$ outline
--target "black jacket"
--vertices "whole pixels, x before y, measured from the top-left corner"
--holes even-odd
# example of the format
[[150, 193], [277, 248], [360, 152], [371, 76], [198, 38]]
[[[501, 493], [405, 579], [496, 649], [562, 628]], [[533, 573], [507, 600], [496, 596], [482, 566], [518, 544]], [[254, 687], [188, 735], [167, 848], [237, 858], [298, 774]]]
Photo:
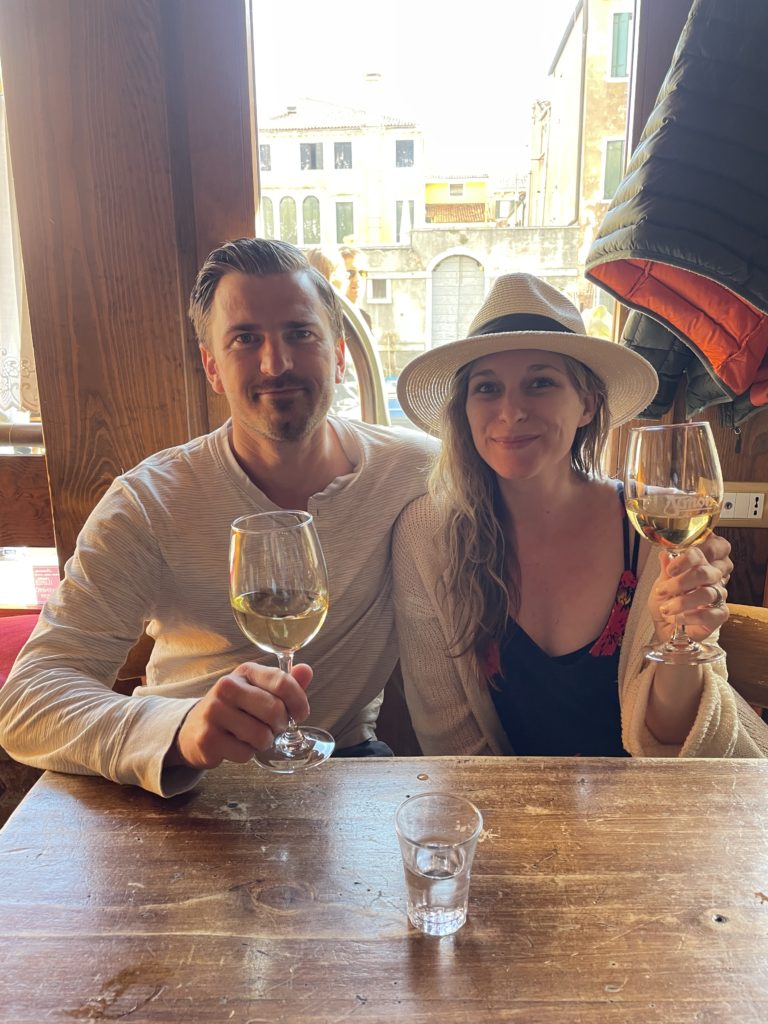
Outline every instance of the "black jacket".
[[660, 374], [660, 391], [648, 414], [661, 415], [671, 402], [671, 380], [685, 370], [689, 377], [688, 411], [693, 414], [708, 404], [730, 401], [734, 423], [768, 404], [768, 0], [695, 0], [656, 104], [588, 255], [586, 276], [647, 317], [630, 316], [623, 342], [648, 357]]

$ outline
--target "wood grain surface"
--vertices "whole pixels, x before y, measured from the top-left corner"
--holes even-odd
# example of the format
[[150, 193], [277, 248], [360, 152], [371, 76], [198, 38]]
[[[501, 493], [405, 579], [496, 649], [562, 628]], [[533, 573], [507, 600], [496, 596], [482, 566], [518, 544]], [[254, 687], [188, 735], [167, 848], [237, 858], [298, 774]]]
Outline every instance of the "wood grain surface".
[[227, 238], [254, 233], [255, 210], [245, 4], [238, 0], [5, 0], [0, 6], [0, 48], [19, 224], [47, 454], [53, 517], [60, 563], [70, 556], [83, 523], [114, 477], [153, 452], [183, 442], [209, 428], [206, 383], [185, 309], [197, 269], [212, 247]]
[[32, 455], [0, 456], [0, 531], [0, 546], [27, 546], [54, 547], [55, 542], [45, 457]]
[[[312, 1024], [335, 1021], [484, 1022], [749, 1023], [768, 1020], [768, 764], [762, 761], [418, 758], [387, 761], [337, 761], [298, 777], [265, 776], [254, 766], [229, 766], [209, 774], [193, 793], [167, 801], [101, 780], [46, 774], [0, 833], [0, 1004], [4, 1023], [98, 1020]], [[486, 827], [475, 861], [467, 925], [453, 937], [427, 938], [408, 926], [400, 856], [393, 827], [394, 810], [405, 796], [437, 788], [463, 793], [479, 804]]]

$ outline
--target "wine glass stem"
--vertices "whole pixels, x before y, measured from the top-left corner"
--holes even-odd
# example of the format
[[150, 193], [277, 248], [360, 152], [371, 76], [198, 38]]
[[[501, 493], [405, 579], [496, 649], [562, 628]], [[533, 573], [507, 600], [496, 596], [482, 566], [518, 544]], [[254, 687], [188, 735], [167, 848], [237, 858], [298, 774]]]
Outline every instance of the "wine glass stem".
[[[287, 729], [275, 738], [275, 746], [280, 748], [285, 754], [294, 755], [305, 751], [308, 745], [306, 740], [293, 718], [289, 716]], [[279, 669], [287, 674], [292, 674], [293, 652], [278, 653]]]
[[[675, 617], [673, 629], [673, 633], [667, 643], [667, 648], [683, 651], [696, 646], [688, 635], [686, 630], [685, 623], [679, 620]], [[683, 553], [684, 549], [677, 549], [671, 552], [672, 557], [676, 558]]]

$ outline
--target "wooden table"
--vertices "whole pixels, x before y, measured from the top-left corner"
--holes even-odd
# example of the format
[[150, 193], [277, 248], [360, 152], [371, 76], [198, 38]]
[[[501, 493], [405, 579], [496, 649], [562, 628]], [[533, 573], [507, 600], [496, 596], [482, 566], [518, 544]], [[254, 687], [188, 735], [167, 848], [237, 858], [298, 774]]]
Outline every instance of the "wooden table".
[[[168, 801], [97, 779], [46, 774], [0, 833], [0, 1020], [5, 1024], [95, 1020], [224, 1024], [426, 1021], [447, 1024], [507, 1021], [548, 1024], [722, 1022], [741, 1024], [768, 1021], [768, 762], [675, 760], [425, 759], [337, 761], [295, 778], [266, 775], [254, 766], [228, 766], [210, 774], [194, 793]], [[475, 859], [468, 924], [453, 937], [430, 939], [408, 927], [401, 863], [393, 826], [394, 809], [406, 795], [444, 787], [471, 797], [485, 814], [486, 831]]]

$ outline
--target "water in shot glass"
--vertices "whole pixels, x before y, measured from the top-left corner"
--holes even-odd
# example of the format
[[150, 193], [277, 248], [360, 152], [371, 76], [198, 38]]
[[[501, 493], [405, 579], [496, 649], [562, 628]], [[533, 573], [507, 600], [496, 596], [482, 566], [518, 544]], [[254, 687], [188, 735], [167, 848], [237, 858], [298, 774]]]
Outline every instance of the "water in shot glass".
[[426, 934], [440, 936], [451, 934], [461, 928], [466, 921], [471, 869], [477, 843], [483, 824], [481, 812], [469, 800], [446, 793], [430, 792], [406, 799], [396, 811], [395, 822], [403, 859], [407, 890], [407, 913], [411, 924]]

